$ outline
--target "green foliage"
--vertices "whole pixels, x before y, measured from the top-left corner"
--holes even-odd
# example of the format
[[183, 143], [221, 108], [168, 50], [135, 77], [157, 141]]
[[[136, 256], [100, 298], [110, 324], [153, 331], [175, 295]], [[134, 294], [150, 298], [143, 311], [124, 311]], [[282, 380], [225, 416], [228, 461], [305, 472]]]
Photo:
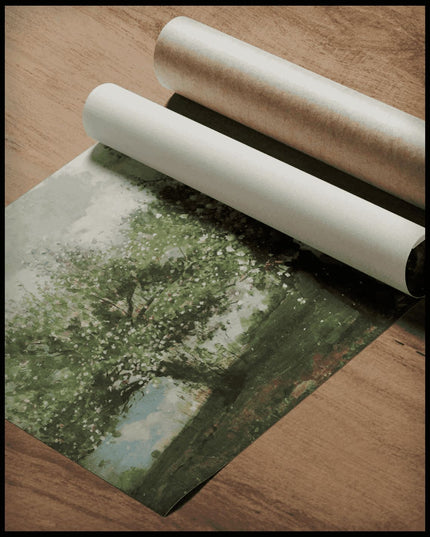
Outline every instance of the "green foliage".
[[[6, 412], [14, 422], [73, 459], [79, 460], [94, 449], [109, 431], [113, 433], [118, 416], [136, 390], [143, 390], [150, 380], [158, 376], [169, 376], [213, 389], [222, 378], [223, 373], [240, 355], [247, 342], [223, 340], [206, 349], [205, 343], [227, 329], [223, 316], [233, 309], [241, 310], [241, 295], [252, 296], [254, 290], [261, 290], [276, 303], [287, 287], [289, 273], [286, 264], [276, 263], [267, 243], [267, 230], [250, 219], [165, 177], [157, 183], [158, 198], [132, 214], [124, 225], [126, 230], [122, 244], [103, 251], [92, 249], [65, 249], [56, 259], [57, 269], [51, 273], [50, 285], [39, 290], [38, 296], [28, 295], [18, 313], [8, 320], [6, 330]], [[260, 321], [262, 313], [257, 311], [244, 326], [244, 331]], [[256, 239], [261, 238], [264, 242], [256, 249]]]

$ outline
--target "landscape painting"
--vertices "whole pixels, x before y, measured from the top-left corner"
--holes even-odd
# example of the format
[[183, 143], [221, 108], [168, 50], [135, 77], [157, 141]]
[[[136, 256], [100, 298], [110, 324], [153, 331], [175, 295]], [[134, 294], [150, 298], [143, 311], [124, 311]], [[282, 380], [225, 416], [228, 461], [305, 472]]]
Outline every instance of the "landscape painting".
[[164, 516], [186, 495], [207, 480], [392, 324], [414, 300], [196, 191], [99, 143], [6, 208], [6, 317], [5, 406], [8, 420]]

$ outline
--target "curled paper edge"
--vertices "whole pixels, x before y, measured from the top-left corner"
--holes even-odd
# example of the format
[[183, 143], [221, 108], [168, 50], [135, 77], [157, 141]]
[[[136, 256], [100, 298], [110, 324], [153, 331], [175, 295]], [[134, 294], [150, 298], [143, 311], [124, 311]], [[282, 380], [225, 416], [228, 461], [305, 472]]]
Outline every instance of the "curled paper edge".
[[410, 288], [406, 280], [406, 270], [413, 248], [424, 241], [424, 228], [343, 190], [165, 108], [118, 86], [107, 83], [96, 87], [88, 97], [83, 110], [84, 128], [89, 136], [250, 216], [407, 294], [417, 297], [415, 288]]

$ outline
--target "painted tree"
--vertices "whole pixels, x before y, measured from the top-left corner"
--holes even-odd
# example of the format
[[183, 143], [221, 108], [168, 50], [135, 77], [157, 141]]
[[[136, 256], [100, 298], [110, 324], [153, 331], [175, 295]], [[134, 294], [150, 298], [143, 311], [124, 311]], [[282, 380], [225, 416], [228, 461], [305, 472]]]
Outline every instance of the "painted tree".
[[[20, 312], [8, 320], [6, 330], [6, 408], [16, 423], [76, 461], [91, 452], [114, 426], [118, 416], [136, 390], [142, 390], [154, 378], [166, 376], [209, 389], [226, 389], [225, 372], [234, 361], [239, 359], [246, 343], [222, 338], [226, 312], [241, 308], [243, 296], [249, 296], [256, 290], [263, 290], [268, 302], [292, 290], [286, 258], [293, 256], [299, 248], [291, 242], [291, 252], [278, 260], [273, 253], [275, 233], [219, 203], [166, 178], [155, 184], [158, 198], [133, 213], [125, 224], [124, 240], [121, 245], [105, 249], [68, 249], [56, 255], [56, 269], [50, 272], [50, 283], [35, 296], [27, 296]], [[264, 314], [261, 308], [252, 314], [248, 324], [257, 323]], [[217, 342], [209, 351], [205, 343], [216, 336]]]

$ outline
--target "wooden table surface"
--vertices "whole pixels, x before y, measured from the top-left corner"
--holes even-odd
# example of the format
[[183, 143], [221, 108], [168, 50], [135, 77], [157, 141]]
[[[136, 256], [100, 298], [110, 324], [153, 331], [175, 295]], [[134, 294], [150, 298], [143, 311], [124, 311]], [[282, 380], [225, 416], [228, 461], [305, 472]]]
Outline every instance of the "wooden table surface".
[[[424, 310], [422, 301], [407, 317], [399, 321], [225, 467], [184, 504], [165, 519], [6, 421], [6, 530], [81, 530], [86, 531], [117, 530], [424, 530]], [[128, 6], [7, 6], [5, 13], [6, 47], [6, 203], [12, 202], [94, 143], [84, 132], [81, 120], [83, 104], [90, 91], [101, 82], [114, 82], [165, 106], [172, 93], [160, 86], [154, 74], [152, 57], [156, 39], [164, 24], [176, 15], [187, 15], [421, 118], [424, 114], [424, 6]]]

